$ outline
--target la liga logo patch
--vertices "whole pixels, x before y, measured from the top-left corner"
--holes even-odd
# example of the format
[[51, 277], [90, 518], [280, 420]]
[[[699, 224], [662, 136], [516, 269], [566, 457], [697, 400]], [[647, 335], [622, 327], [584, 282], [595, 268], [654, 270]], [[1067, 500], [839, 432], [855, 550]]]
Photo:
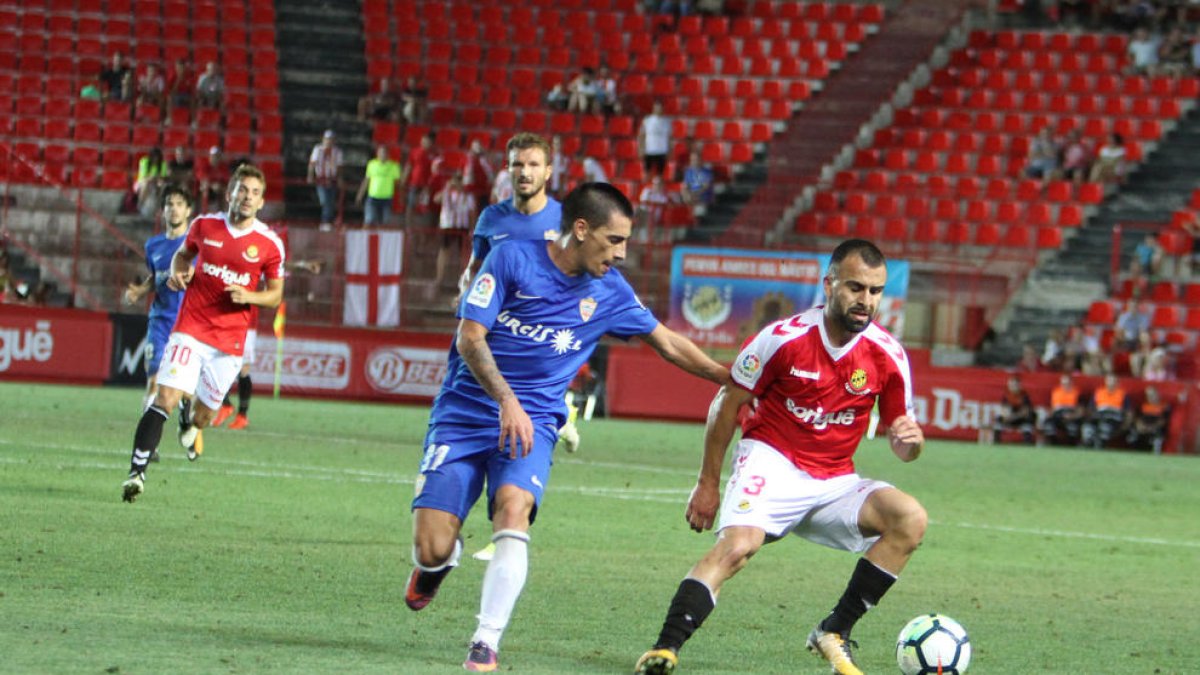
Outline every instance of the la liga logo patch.
[[496, 283], [494, 278], [490, 273], [486, 273], [479, 276], [473, 284], [471, 290], [466, 299], [467, 303], [478, 307], [485, 308], [489, 305], [495, 293]]

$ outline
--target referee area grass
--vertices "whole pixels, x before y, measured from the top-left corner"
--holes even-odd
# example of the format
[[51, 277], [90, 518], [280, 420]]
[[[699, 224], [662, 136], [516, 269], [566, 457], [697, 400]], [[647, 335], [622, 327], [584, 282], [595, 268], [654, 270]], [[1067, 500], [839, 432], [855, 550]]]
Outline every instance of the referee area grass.
[[[207, 430], [203, 458], [189, 464], [174, 437], [175, 417], [166, 425], [160, 463], [150, 465], [145, 493], [131, 506], [120, 499], [140, 404], [141, 390], [0, 383], [0, 673], [459, 673], [475, 623], [484, 564], [470, 558], [490, 534], [485, 511], [477, 507], [464, 527], [467, 554], [429, 607], [415, 614], [403, 605], [404, 585], [411, 566], [409, 504], [427, 418], [426, 408], [255, 397], [247, 431]], [[865, 442], [856, 459], [861, 474], [891, 482], [919, 498], [931, 514], [926, 540], [889, 594], [854, 630], [859, 662], [867, 673], [895, 673], [894, 639], [906, 620], [924, 612], [942, 612], [962, 622], [973, 640], [972, 673], [1200, 673], [1200, 458], [930, 441], [919, 461], [902, 465], [880, 440]], [[575, 456], [560, 452], [538, 522], [532, 529], [529, 579], [500, 649], [500, 673], [626, 673], [653, 642], [678, 582], [714, 539], [688, 530], [682, 513], [700, 461], [702, 425], [613, 420], [581, 422], [582, 448]], [[794, 538], [766, 546], [722, 592], [716, 610], [681, 653], [678, 673], [826, 674], [828, 666], [804, 650], [804, 637], [839, 598], [857, 558]]]

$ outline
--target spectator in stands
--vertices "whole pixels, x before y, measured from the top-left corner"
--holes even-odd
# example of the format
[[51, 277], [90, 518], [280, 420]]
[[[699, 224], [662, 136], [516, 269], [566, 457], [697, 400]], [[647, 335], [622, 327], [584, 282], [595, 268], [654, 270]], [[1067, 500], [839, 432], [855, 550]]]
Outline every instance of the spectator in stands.
[[1150, 34], [1149, 30], [1143, 27], [1135, 29], [1127, 47], [1130, 74], [1153, 75], [1157, 72], [1159, 59], [1159, 40]]
[[225, 193], [232, 176], [232, 170], [218, 146], [211, 146], [207, 158], [199, 158], [196, 164], [196, 176], [200, 189], [200, 196], [202, 212], [218, 210], [222, 208]]
[[671, 196], [665, 186], [662, 176], [656, 175], [642, 188], [637, 201], [637, 215], [640, 221], [639, 230], [648, 242], [663, 238], [660, 236], [667, 206], [672, 201]]
[[1095, 0], [1057, 0], [1057, 7], [1059, 22], [1078, 27], [1083, 21], [1095, 22], [1098, 6]]
[[641, 154], [645, 171], [649, 174], [656, 174], [663, 175], [666, 168], [667, 157], [670, 150], [671, 121], [663, 115], [663, 107], [661, 101], [655, 101], [652, 106], [652, 112], [641, 120], [637, 137], [639, 150]]
[[1119, 349], [1128, 349], [1127, 357], [1129, 374], [1135, 377], [1141, 378], [1150, 362], [1155, 349], [1155, 345], [1151, 333], [1147, 330], [1143, 330], [1139, 334], [1133, 346], [1129, 348], [1122, 344]]
[[1191, 43], [1180, 26], [1174, 26], [1167, 33], [1161, 42], [1158, 49], [1158, 72], [1166, 75], [1181, 76], [1189, 71], [1191, 60]]
[[562, 81], [554, 84], [545, 96], [545, 102], [548, 107], [556, 111], [566, 111], [568, 107], [571, 97], [567, 90], [567, 87]]
[[581, 164], [583, 176], [583, 182], [608, 182], [609, 178], [606, 171], [600, 161], [589, 155], [587, 155], [581, 150], [578, 157]]
[[510, 171], [506, 162], [502, 162], [501, 166], [494, 179], [490, 199], [492, 204], [503, 202], [513, 197], [513, 190]]
[[1164, 347], [1160, 346], [1156, 346], [1151, 352], [1147, 363], [1142, 373], [1142, 380], [1150, 382], [1164, 382], [1173, 379], [1170, 367], [1170, 359], [1168, 353]]
[[1064, 179], [1071, 180], [1077, 183], [1081, 183], [1088, 178], [1092, 157], [1091, 148], [1079, 129], [1074, 129], [1068, 135], [1062, 151], [1061, 172]]
[[1023, 373], [1038, 372], [1041, 370], [1041, 365], [1036, 348], [1031, 344], [1024, 344], [1022, 350], [1022, 354], [1016, 366], [1016, 370]]
[[405, 175], [407, 179], [407, 195], [405, 207], [406, 213], [406, 224], [410, 224], [414, 213], [422, 212], [426, 209], [430, 199], [429, 190], [433, 177], [433, 161], [436, 155], [433, 132], [429, 132], [421, 139], [418, 147], [410, 151], [405, 171]]
[[1051, 329], [1048, 335], [1040, 358], [1041, 364], [1043, 369], [1053, 371], [1062, 371], [1065, 358], [1065, 340], [1061, 329]]
[[[435, 292], [441, 289], [453, 256], [457, 253], [460, 259], [475, 216], [477, 203], [475, 197], [464, 183], [463, 175], [459, 172], [454, 172], [441, 191], [434, 199], [440, 208], [439, 227], [441, 234], [441, 242], [436, 261], [436, 273], [433, 286]], [[455, 269], [461, 266], [461, 260], [455, 263]]]
[[1114, 325], [1115, 331], [1115, 340], [1120, 348], [1133, 349], [1137, 346], [1140, 334], [1149, 331], [1151, 318], [1150, 313], [1145, 304], [1131, 299], [1126, 301], [1124, 308], [1117, 318]]
[[378, 88], [374, 92], [370, 92], [358, 101], [358, 117], [359, 121], [376, 120], [399, 120], [400, 100], [392, 88], [390, 79], [385, 77], [379, 80]]
[[1191, 72], [1193, 76], [1200, 75], [1200, 26], [1197, 26], [1196, 32], [1191, 41], [1190, 52], [1190, 62]]
[[618, 91], [616, 78], [612, 76], [607, 66], [601, 66], [596, 81], [595, 90], [594, 109], [596, 113], [607, 115], [621, 114], [622, 107]]
[[1082, 347], [1079, 360], [1079, 372], [1085, 375], [1101, 375], [1110, 369], [1109, 358], [1102, 348], [1100, 341], [1100, 332], [1095, 326], [1085, 326], [1080, 332], [1080, 343]]
[[307, 173], [308, 184], [314, 185], [321, 208], [320, 229], [327, 230], [331, 228], [338, 214], [339, 194], [343, 164], [343, 152], [336, 144], [336, 134], [331, 128], [323, 132], [322, 141], [314, 146], [310, 154]]
[[144, 218], [152, 218], [158, 209], [159, 203], [159, 193], [170, 175], [169, 168], [160, 147], [155, 146], [144, 156], [139, 159], [136, 178], [134, 182], [133, 189], [137, 196], [138, 209]]
[[1155, 278], [1159, 275], [1164, 254], [1163, 248], [1153, 232], [1147, 232], [1136, 248], [1130, 262], [1130, 275], [1135, 278], [1147, 277], [1151, 279]]
[[568, 190], [568, 185], [572, 160], [562, 149], [562, 138], [559, 134], [551, 138], [551, 155], [550, 159], [553, 170], [547, 183], [547, 194], [556, 198], [565, 194]]
[[123, 100], [123, 83], [126, 76], [131, 70], [125, 61], [121, 52], [116, 50], [111, 56], [110, 63], [100, 72], [100, 80], [103, 84], [103, 88], [105, 97], [114, 100]]
[[471, 194], [476, 207], [487, 202], [492, 188], [495, 171], [480, 140], [472, 139], [469, 144], [465, 166], [461, 175], [462, 187]]
[[1097, 151], [1096, 158], [1091, 167], [1089, 179], [1091, 182], [1118, 183], [1124, 180], [1126, 151], [1123, 135], [1112, 131], [1107, 135], [1106, 140]]
[[1057, 174], [1060, 149], [1052, 135], [1049, 127], [1045, 126], [1040, 129], [1031, 143], [1026, 166], [1024, 172], [1027, 177], [1044, 180], [1049, 180]]
[[191, 104], [194, 85], [190, 69], [183, 59], [176, 59], [173, 64], [167, 71], [165, 84], [169, 103], [168, 108], [172, 109], [177, 106], [188, 108]]
[[694, 151], [689, 154], [687, 167], [683, 173], [683, 189], [682, 194], [684, 202], [694, 207], [708, 207], [712, 202], [714, 194], [714, 175], [712, 169], [704, 165], [701, 161], [700, 152]]
[[1001, 410], [992, 428], [992, 443], [1000, 442], [1002, 430], [1011, 429], [1021, 431], [1025, 443], [1031, 445], [1035, 442], [1034, 432], [1037, 416], [1028, 393], [1023, 387], [1019, 378], [1012, 375], [1008, 380], [1006, 391], [1001, 400]]
[[138, 79], [137, 88], [137, 99], [139, 103], [163, 107], [166, 102], [166, 86], [164, 77], [155, 64], [148, 64], [142, 76]]
[[401, 106], [401, 113], [406, 123], [411, 124], [419, 123], [424, 120], [426, 113], [428, 93], [428, 89], [416, 76], [410, 76], [400, 94]]
[[597, 91], [593, 68], [586, 67], [567, 85], [567, 92], [569, 97], [567, 107], [568, 111], [583, 113], [592, 111]]
[[1168, 403], [1164, 402], [1155, 386], [1148, 386], [1144, 392], [1143, 399], [1134, 411], [1133, 419], [1126, 436], [1126, 443], [1133, 448], [1148, 448], [1156, 454], [1162, 453], [1172, 409]]
[[1105, 376], [1104, 383], [1093, 392], [1088, 407], [1088, 411], [1082, 426], [1082, 444], [1097, 449], [1106, 447], [1112, 440], [1125, 432], [1131, 420], [1130, 402], [1116, 375], [1110, 373]]
[[1050, 410], [1044, 421], [1042, 428], [1043, 437], [1047, 440], [1059, 444], [1073, 445], [1078, 442], [1081, 424], [1084, 416], [1084, 408], [1081, 403], [1080, 392], [1075, 386], [1070, 375], [1064, 373], [1060, 378], [1059, 384], [1052, 390]]
[[196, 105], [202, 107], [220, 109], [223, 104], [225, 89], [224, 77], [220, 74], [216, 62], [209, 61], [206, 65], [205, 70], [196, 81], [195, 94]]
[[168, 179], [170, 183], [180, 186], [190, 197], [195, 191], [194, 176], [195, 163], [182, 146], [176, 146], [171, 157], [168, 161]]
[[378, 145], [375, 157], [368, 161], [363, 179], [356, 195], [356, 204], [363, 206], [365, 197], [364, 216], [364, 227], [373, 225], [386, 226], [390, 225], [392, 205], [396, 190], [403, 180], [403, 171], [400, 164], [388, 158], [388, 148], [384, 145]]

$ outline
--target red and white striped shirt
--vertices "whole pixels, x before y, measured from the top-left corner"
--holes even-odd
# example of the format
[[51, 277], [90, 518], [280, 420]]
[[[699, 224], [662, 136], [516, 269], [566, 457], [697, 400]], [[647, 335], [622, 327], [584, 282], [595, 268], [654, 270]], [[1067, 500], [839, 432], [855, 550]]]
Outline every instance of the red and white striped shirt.
[[466, 229], [470, 228], [475, 211], [475, 196], [461, 189], [448, 188], [443, 192], [439, 223], [439, 229]]

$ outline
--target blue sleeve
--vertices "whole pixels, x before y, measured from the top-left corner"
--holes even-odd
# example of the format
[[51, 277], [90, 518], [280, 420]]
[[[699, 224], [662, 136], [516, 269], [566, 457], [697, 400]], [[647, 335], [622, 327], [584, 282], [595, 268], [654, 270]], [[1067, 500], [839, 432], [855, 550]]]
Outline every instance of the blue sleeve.
[[154, 267], [154, 261], [151, 248], [152, 238], [144, 243], [145, 264], [151, 276], [155, 275], [156, 271]]
[[643, 305], [627, 282], [622, 277], [617, 279], [614, 296], [618, 309], [612, 318], [606, 330], [607, 334], [623, 339], [651, 333], [660, 323], [650, 310]]
[[482, 210], [476, 224], [472, 238], [472, 254], [476, 260], [484, 260], [487, 256], [491, 249], [489, 238], [491, 234], [492, 225], [490, 215], [492, 209], [488, 207]]
[[515, 268], [512, 253], [515, 247], [497, 247], [494, 253], [483, 259], [483, 264], [478, 274], [473, 280], [470, 288], [460, 302], [458, 314], [460, 318], [472, 320], [485, 326], [490, 330], [494, 323], [508, 294], [508, 287], [513, 277], [512, 273]]

